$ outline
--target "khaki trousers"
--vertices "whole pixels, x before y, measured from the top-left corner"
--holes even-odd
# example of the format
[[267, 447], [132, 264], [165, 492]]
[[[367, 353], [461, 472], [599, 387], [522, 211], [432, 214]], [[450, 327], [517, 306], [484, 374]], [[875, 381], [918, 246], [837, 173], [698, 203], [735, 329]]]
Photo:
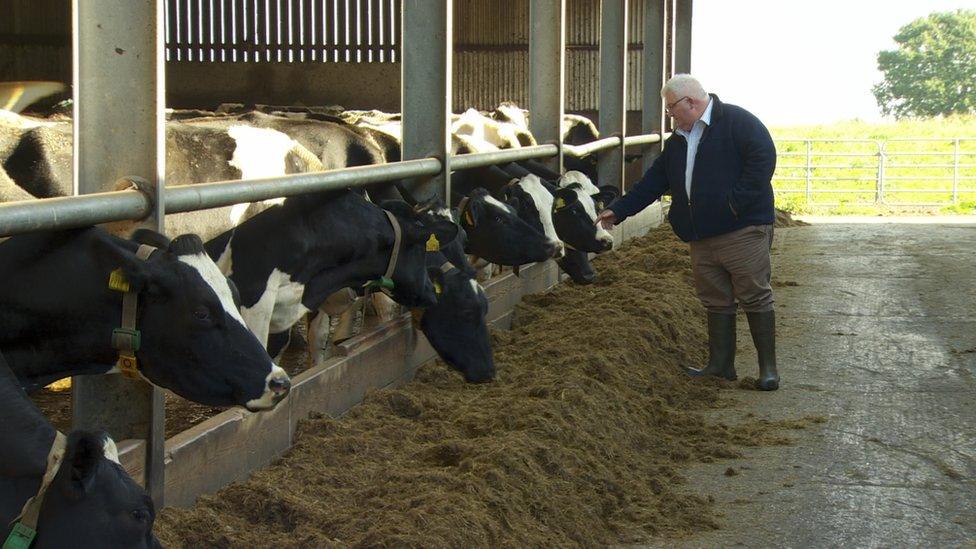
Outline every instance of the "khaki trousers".
[[773, 310], [774, 302], [771, 285], [770, 251], [773, 237], [773, 225], [757, 225], [743, 228], [729, 233], [691, 242], [690, 252], [695, 286], [699, 298], [710, 313], [736, 314], [736, 299], [745, 312], [765, 312]]

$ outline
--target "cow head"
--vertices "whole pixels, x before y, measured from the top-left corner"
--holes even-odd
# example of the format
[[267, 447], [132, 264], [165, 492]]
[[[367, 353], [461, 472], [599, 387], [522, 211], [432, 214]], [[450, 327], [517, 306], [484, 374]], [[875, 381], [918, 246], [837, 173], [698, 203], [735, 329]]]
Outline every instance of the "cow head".
[[558, 266], [576, 283], [582, 285], [592, 284], [596, 279], [596, 274], [590, 261], [587, 253], [578, 250], [570, 249], [563, 258], [557, 260]]
[[542, 232], [551, 240], [556, 243], [557, 251], [553, 258], [558, 259], [564, 255], [565, 247], [559, 236], [553, 222], [552, 216], [553, 196], [550, 190], [546, 188], [538, 176], [532, 174], [528, 174], [506, 186], [503, 191], [506, 202], [517, 211], [519, 217], [537, 230]]
[[[439, 249], [434, 251], [428, 249], [427, 262], [430, 266], [432, 254], [441, 253], [451, 264], [473, 279], [476, 275], [476, 271], [469, 261], [465, 252], [465, 248], [467, 241], [467, 234], [463, 227], [456, 225], [458, 232], [456, 237], [448, 242], [439, 241]], [[432, 221], [441, 219], [456, 223], [452, 211], [438, 199], [418, 207], [418, 212]]]
[[473, 278], [456, 268], [442, 268], [446, 260], [443, 254], [430, 253], [428, 257], [428, 273], [437, 290], [437, 304], [424, 310], [420, 319], [420, 326], [428, 340], [441, 358], [452, 368], [462, 373], [468, 383], [490, 382], [496, 375], [486, 318], [488, 303], [483, 289]]
[[150, 548], [162, 547], [152, 533], [155, 511], [152, 500], [142, 488], [131, 479], [119, 463], [115, 443], [106, 434], [75, 431], [68, 436], [67, 447], [59, 470], [45, 493], [37, 524], [37, 534], [32, 547], [36, 549], [85, 546], [131, 548]]
[[395, 268], [392, 277], [394, 285], [391, 291], [393, 300], [407, 307], [427, 307], [437, 302], [434, 288], [427, 274], [425, 257], [427, 245], [432, 236], [439, 242], [450, 242], [458, 236], [458, 227], [448, 219], [423, 215], [417, 212], [406, 202], [399, 200], [388, 200], [381, 203], [382, 208], [394, 214], [398, 221], [402, 232], [402, 239]]
[[511, 266], [544, 261], [559, 255], [561, 248], [558, 243], [520, 219], [515, 209], [490, 196], [487, 190], [479, 187], [472, 191], [459, 214], [459, 222], [468, 235], [467, 252], [497, 264]]
[[585, 175], [579, 172], [569, 171], [560, 179], [559, 188], [555, 191], [552, 214], [553, 222], [560, 237], [575, 249], [586, 252], [600, 253], [612, 249], [613, 243], [612, 235], [596, 223], [596, 213], [602, 210], [616, 197], [616, 189], [612, 187], [596, 188]]
[[121, 266], [131, 290], [139, 295], [137, 327], [141, 334], [141, 345], [136, 353], [142, 374], [152, 382], [195, 402], [216, 406], [241, 405], [252, 411], [271, 409], [287, 395], [291, 385], [288, 375], [269, 358], [262, 345], [247, 328], [240, 314], [227, 279], [205, 252], [201, 240], [195, 235], [182, 235], [172, 240], [151, 231], [141, 230], [132, 235], [135, 241], [155, 246], [159, 249], [143, 262], [130, 253], [113, 247], [105, 261]]

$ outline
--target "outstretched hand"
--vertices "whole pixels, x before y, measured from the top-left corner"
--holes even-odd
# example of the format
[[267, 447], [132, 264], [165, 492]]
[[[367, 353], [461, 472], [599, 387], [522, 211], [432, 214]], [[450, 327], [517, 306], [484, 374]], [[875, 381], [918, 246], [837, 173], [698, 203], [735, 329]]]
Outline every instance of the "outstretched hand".
[[611, 210], [607, 209], [602, 211], [597, 215], [595, 223], [600, 225], [604, 229], [608, 230], [612, 229], [615, 225], [617, 221], [616, 214]]

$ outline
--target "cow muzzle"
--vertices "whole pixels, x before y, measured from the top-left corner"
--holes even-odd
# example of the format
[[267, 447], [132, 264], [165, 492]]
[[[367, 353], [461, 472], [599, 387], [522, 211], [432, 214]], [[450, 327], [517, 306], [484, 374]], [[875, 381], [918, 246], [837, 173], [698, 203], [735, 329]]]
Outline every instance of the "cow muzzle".
[[285, 371], [276, 365], [273, 365], [271, 373], [266, 378], [265, 388], [261, 397], [248, 401], [245, 406], [250, 411], [254, 412], [272, 409], [282, 400], [287, 396], [290, 391], [291, 385], [291, 380]]
[[545, 249], [550, 258], [559, 259], [565, 256], [565, 246], [563, 242], [556, 240], [547, 242]]

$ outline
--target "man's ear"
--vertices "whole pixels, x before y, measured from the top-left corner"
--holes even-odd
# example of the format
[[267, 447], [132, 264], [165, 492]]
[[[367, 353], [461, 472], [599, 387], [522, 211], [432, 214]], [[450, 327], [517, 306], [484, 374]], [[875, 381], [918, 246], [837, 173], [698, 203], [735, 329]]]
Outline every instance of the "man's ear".
[[94, 239], [91, 252], [96, 261], [106, 272], [111, 274], [106, 276], [105, 284], [114, 290], [140, 292], [147, 288], [151, 280], [151, 271], [146, 262], [138, 258], [135, 253], [126, 249], [110, 239], [100, 239]]

